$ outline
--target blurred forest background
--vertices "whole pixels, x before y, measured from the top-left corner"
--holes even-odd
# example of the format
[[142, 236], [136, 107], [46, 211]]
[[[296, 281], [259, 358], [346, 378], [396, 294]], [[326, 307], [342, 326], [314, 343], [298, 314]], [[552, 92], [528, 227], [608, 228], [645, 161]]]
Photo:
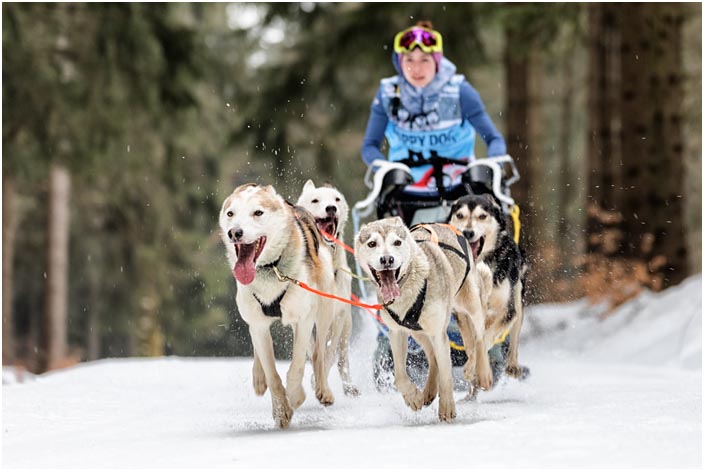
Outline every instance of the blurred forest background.
[[[523, 176], [512, 192], [522, 209], [522, 243], [531, 255], [529, 302], [562, 302], [586, 297], [615, 305], [644, 289], [661, 290], [701, 271], [701, 40], [701, 3], [556, 4], [410, 3], [261, 4], [191, 3], [156, 4], [8, 3], [2, 3], [3, 129], [2, 151], [2, 330], [3, 364], [20, 364], [37, 373], [74, 362], [105, 357], [169, 355], [250, 355], [249, 335], [234, 303], [235, 284], [216, 230], [221, 201], [238, 185], [251, 181], [274, 185], [281, 194], [295, 201], [306, 179], [336, 184], [352, 204], [366, 196], [360, 148], [371, 102], [381, 78], [396, 74], [390, 61], [394, 33], [422, 19], [429, 19], [444, 36], [445, 54], [479, 91]], [[476, 155], [485, 155], [480, 141]]]

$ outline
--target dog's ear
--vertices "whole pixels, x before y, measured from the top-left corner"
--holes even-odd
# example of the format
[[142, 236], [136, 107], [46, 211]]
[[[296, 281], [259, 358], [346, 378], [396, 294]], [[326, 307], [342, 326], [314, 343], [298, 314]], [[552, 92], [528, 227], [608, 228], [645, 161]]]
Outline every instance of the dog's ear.
[[482, 195], [483, 198], [491, 205], [500, 209], [500, 205], [497, 198], [491, 193], [487, 193]]
[[389, 222], [394, 226], [405, 226], [405, 225], [402, 219], [398, 216], [394, 216], [394, 217], [389, 218]]
[[314, 182], [310, 179], [306, 181], [303, 188], [303, 192], [305, 192], [313, 190], [316, 188]]
[[362, 226], [362, 227], [359, 232], [355, 238], [355, 243], [360, 245], [366, 243], [370, 236], [370, 233], [365, 226]]
[[268, 185], [261, 188], [264, 190], [264, 191], [273, 195], [277, 195], [276, 191], [272, 185]]
[[241, 192], [249, 188], [255, 187], [259, 186], [255, 183], [249, 183], [241, 185], [240, 186], [236, 188], [233, 192], [233, 194], [236, 194]]

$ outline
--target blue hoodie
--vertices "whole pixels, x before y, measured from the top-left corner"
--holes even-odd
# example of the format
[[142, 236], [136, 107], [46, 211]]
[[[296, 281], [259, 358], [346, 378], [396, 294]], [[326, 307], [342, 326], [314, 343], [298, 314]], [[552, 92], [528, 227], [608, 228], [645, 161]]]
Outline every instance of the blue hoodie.
[[[507, 151], [504, 139], [497, 130], [486, 112], [478, 92], [468, 83], [463, 75], [455, 74], [456, 66], [443, 56], [438, 72], [432, 82], [425, 87], [415, 88], [402, 75], [397, 53], [393, 55], [392, 61], [398, 75], [383, 79], [371, 107], [371, 111], [362, 146], [361, 155], [367, 165], [376, 159], [386, 159], [379, 149], [385, 135], [389, 144], [388, 160], [398, 161], [409, 157], [409, 151], [420, 152], [427, 158], [434, 149], [440, 156], [474, 161], [474, 143], [477, 130], [488, 146], [488, 156], [504, 155]], [[413, 178], [417, 181], [430, 167], [425, 166], [412, 169]]]

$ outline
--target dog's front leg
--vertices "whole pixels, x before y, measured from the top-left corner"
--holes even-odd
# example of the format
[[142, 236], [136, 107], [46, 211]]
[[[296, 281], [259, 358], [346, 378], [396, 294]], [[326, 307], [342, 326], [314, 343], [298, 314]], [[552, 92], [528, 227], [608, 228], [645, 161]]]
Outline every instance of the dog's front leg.
[[449, 340], [445, 330], [429, 337], [435, 352], [435, 358], [437, 363], [439, 388], [439, 409], [438, 413], [440, 421], [451, 421], [456, 417], [455, 404], [453, 394], [452, 365], [450, 355], [450, 349]]
[[[485, 340], [485, 312], [482, 307], [478, 296], [469, 296], [466, 305], [468, 313], [464, 314], [458, 314], [457, 318], [468, 358], [464, 368], [464, 372], [465, 378], [474, 386], [478, 386], [485, 390], [491, 389], [493, 382], [493, 377], [488, 356], [488, 351]], [[462, 319], [459, 318], [462, 316], [467, 316]]]
[[345, 395], [355, 397], [360, 395], [359, 389], [353, 384], [350, 372], [349, 347], [349, 341], [351, 332], [352, 324], [351, 309], [344, 309], [342, 312], [343, 318], [341, 323], [343, 326], [339, 339], [338, 362], [338, 370], [343, 383], [343, 388]]
[[518, 350], [519, 336], [523, 321], [523, 308], [521, 292], [522, 286], [520, 282], [513, 288], [513, 306], [509, 307], [514, 309], [516, 317], [510, 331], [509, 347], [506, 370], [507, 374], [516, 378], [521, 378], [526, 374], [527, 368], [523, 367], [518, 364]]
[[286, 390], [292, 407], [296, 410], [305, 400], [305, 393], [302, 387], [302, 381], [304, 373], [307, 350], [311, 338], [314, 321], [312, 314], [301, 318], [298, 322], [293, 325], [294, 342], [293, 347], [291, 364], [287, 376]]
[[428, 337], [423, 334], [412, 334], [412, 336], [422, 347], [426, 355], [429, 367], [428, 372], [428, 376], [423, 391], [423, 402], [424, 406], [429, 406], [434, 400], [438, 393], [438, 368], [433, 346]]
[[401, 392], [405, 402], [412, 410], [419, 410], [423, 405], [423, 396], [416, 386], [411, 382], [406, 370], [406, 363], [408, 343], [408, 334], [404, 331], [400, 329], [389, 329], [389, 336], [394, 364], [395, 384], [397, 389]]
[[272, 401], [272, 415], [278, 427], [283, 428], [288, 427], [293, 414], [293, 410], [290, 406], [281, 379], [276, 370], [274, 353], [272, 341], [268, 323], [263, 323], [258, 325], [250, 325], [250, 335], [265, 375], [267, 385], [270, 390]]
[[257, 354], [257, 352], [254, 348], [253, 379], [253, 385], [256, 395], [260, 396], [264, 394], [267, 388], [266, 380], [264, 371], [260, 360]]
[[344, 322], [340, 316], [343, 314], [337, 309], [333, 317], [326, 345], [325, 358], [325, 371], [326, 377], [329, 377], [330, 371], [338, 354], [338, 350]]
[[312, 359], [316, 384], [316, 396], [321, 404], [327, 406], [334, 404], [334, 396], [328, 385], [325, 358], [326, 345], [329, 338], [333, 312], [331, 302], [327, 300], [319, 300], [318, 303], [316, 319], [316, 341]]

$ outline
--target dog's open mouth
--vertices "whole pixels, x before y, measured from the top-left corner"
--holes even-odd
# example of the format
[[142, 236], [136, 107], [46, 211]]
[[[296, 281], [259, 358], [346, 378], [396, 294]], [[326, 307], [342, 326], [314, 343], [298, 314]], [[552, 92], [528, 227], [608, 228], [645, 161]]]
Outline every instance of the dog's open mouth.
[[316, 224], [318, 228], [321, 232], [326, 241], [331, 243], [334, 241], [327, 236], [337, 237], [336, 235], [338, 224], [338, 217], [334, 216], [323, 218], [316, 218]]
[[266, 237], [262, 236], [253, 243], [236, 243], [235, 248], [237, 256], [237, 261], [234, 267], [233, 272], [234, 277], [243, 285], [248, 285], [254, 280], [256, 273], [256, 262], [262, 251], [266, 242]]
[[481, 253], [484, 244], [485, 238], [483, 235], [482, 237], [473, 242], [470, 242], [470, 246], [473, 254], [474, 261], [476, 261], [478, 257]]
[[400, 272], [400, 267], [396, 269], [380, 270], [378, 271], [369, 266], [371, 274], [372, 274], [375, 282], [381, 289], [382, 300], [383, 304], [388, 304], [398, 297], [399, 297], [401, 293], [398, 283]]

